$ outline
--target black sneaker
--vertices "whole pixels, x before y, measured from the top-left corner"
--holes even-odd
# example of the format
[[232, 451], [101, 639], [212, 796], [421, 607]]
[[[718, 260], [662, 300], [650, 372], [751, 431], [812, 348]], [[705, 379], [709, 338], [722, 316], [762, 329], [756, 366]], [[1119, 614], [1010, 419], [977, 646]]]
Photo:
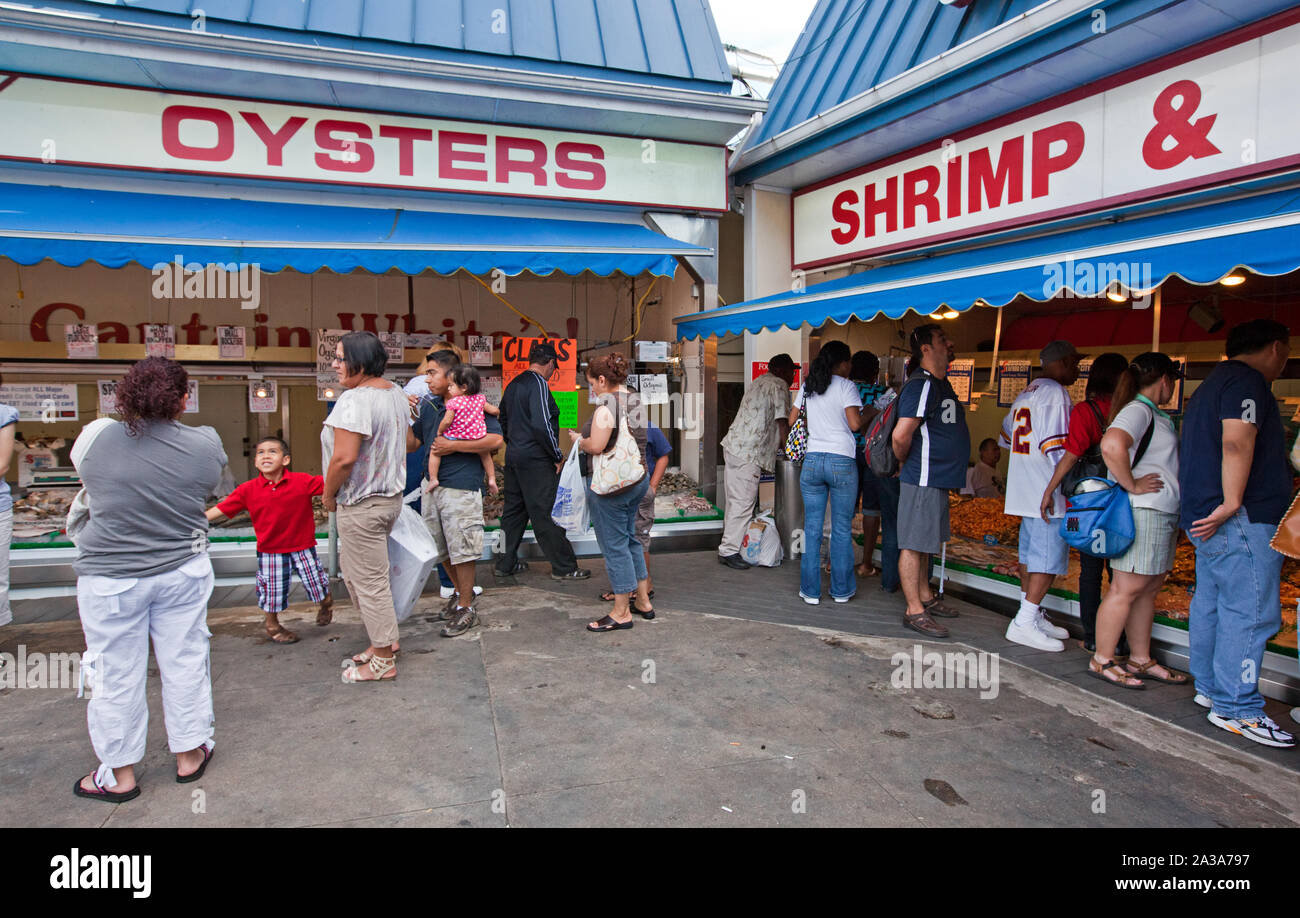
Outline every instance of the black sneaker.
[[551, 573], [551, 580], [564, 582], [562, 581], [586, 580], [590, 578], [591, 574], [590, 570], [581, 568], [577, 568], [574, 570], [564, 574]]
[[519, 561], [508, 571], [498, 568], [494, 566], [493, 571], [493, 575], [500, 578], [512, 576], [525, 572], [529, 569], [527, 562]]
[[463, 634], [473, 627], [479, 624], [479, 618], [473, 608], [459, 608], [455, 616], [439, 633], [444, 637], [455, 637]]
[[719, 562], [724, 565], [736, 570], [747, 570], [753, 566], [747, 562], [737, 553], [729, 556], [719, 556]]

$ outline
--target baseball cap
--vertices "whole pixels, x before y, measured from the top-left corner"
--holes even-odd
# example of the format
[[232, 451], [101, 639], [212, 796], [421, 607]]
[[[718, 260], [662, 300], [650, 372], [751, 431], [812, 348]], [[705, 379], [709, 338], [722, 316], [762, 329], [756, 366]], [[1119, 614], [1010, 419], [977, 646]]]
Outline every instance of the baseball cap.
[[538, 342], [533, 344], [529, 352], [528, 359], [530, 363], [539, 365], [554, 361], [558, 362], [558, 356], [557, 352], [553, 346], [544, 342]]
[[1071, 342], [1064, 340], [1054, 340], [1040, 350], [1040, 365], [1044, 367], [1054, 362], [1073, 355], [1082, 357]]

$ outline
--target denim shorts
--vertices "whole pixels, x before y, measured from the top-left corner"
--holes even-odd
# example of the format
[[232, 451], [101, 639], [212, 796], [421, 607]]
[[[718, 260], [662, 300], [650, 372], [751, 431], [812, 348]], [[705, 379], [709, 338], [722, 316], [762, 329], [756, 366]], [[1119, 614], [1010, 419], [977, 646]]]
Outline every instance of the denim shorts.
[[1060, 521], [1056, 518], [1046, 522], [1040, 517], [1022, 517], [1019, 535], [1019, 562], [1031, 573], [1043, 573], [1062, 576], [1068, 571], [1069, 545], [1061, 536], [1059, 530]]

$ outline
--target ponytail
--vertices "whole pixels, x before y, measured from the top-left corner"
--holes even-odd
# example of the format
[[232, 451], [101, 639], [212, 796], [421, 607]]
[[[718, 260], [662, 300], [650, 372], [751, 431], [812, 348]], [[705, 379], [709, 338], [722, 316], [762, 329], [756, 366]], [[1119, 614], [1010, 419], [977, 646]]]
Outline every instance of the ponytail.
[[851, 359], [851, 351], [847, 344], [836, 339], [824, 344], [812, 362], [804, 386], [804, 397], [824, 394], [830, 385], [834, 369], [838, 365]]
[[1140, 355], [1119, 375], [1112, 400], [1109, 422], [1113, 422], [1115, 418], [1124, 407], [1135, 399], [1140, 391], [1166, 377], [1176, 378], [1182, 374], [1178, 366], [1168, 355], [1157, 352], [1147, 352]]

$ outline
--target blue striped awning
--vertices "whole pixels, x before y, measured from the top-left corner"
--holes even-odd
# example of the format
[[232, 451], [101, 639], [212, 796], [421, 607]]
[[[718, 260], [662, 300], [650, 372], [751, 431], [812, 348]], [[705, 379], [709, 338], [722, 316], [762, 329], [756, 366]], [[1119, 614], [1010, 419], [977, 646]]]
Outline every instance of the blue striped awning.
[[1020, 296], [1043, 302], [1067, 289], [1077, 297], [1102, 296], [1113, 281], [1127, 291], [1143, 295], [1174, 274], [1193, 284], [1212, 284], [1239, 266], [1264, 275], [1280, 275], [1300, 269], [1300, 190], [1292, 188], [1113, 222], [885, 265], [835, 280], [675, 319], [679, 339], [799, 327], [806, 322], [815, 327], [829, 321], [842, 324], [852, 319], [901, 318], [910, 310], [925, 316], [944, 306], [962, 312], [979, 303], [1000, 307]]
[[376, 274], [395, 269], [412, 275], [431, 270], [443, 275], [463, 270], [486, 275], [496, 268], [508, 275], [565, 273], [674, 275], [679, 255], [712, 255], [712, 250], [671, 239], [637, 224], [194, 197], [0, 183], [0, 255], [27, 266], [48, 259], [69, 267], [91, 262], [115, 268], [134, 262], [149, 267], [181, 258], [186, 264], [258, 264], [265, 273], [290, 268], [305, 274], [325, 269], [344, 274], [359, 268]]

